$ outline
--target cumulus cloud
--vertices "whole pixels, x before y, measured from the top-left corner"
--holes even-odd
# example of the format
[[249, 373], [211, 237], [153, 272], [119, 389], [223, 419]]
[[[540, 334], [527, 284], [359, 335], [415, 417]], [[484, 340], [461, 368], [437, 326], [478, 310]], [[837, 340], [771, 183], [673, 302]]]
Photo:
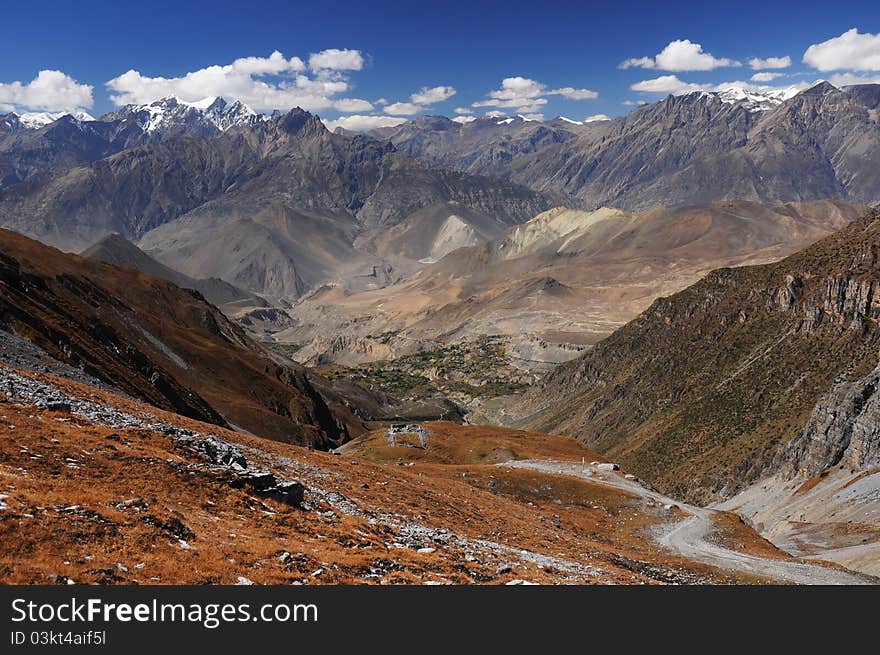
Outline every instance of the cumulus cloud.
[[333, 108], [344, 113], [352, 113], [357, 112], [370, 111], [373, 109], [373, 105], [368, 101], [355, 98], [343, 98], [333, 102]]
[[455, 88], [451, 86], [437, 86], [432, 88], [424, 87], [419, 91], [410, 96], [411, 102], [418, 105], [432, 105], [446, 100], [454, 96], [457, 92]]
[[491, 110], [484, 113], [484, 118], [506, 118], [507, 116], [503, 111], [495, 110]]
[[347, 115], [334, 120], [323, 120], [326, 127], [331, 131], [335, 131], [336, 128], [341, 127], [347, 130], [360, 132], [383, 127], [393, 127], [401, 124], [409, 120], [404, 117], [387, 116], [379, 115]]
[[487, 99], [475, 102], [471, 105], [476, 108], [484, 107], [511, 108], [522, 114], [540, 114], [540, 108], [548, 103], [546, 96], [558, 95], [572, 100], [595, 99], [599, 94], [592, 90], [583, 88], [564, 87], [555, 89], [548, 89], [545, 84], [532, 79], [519, 76], [504, 78], [499, 89], [489, 92]]
[[605, 114], [596, 114], [587, 117], [584, 119], [584, 123], [598, 122], [603, 121], [609, 121], [613, 119]]
[[472, 114], [474, 113], [472, 109], [464, 107], [458, 107], [454, 109], [454, 113], [461, 115], [467, 115]]
[[722, 67], [734, 67], [741, 66], [741, 62], [727, 58], [717, 58], [711, 54], [703, 51], [702, 45], [684, 39], [671, 41], [663, 50], [654, 57], [641, 57], [628, 59], [620, 64], [619, 68], [626, 69], [635, 67], [649, 69], [656, 69], [675, 72], [696, 71], [707, 71]]
[[756, 82], [769, 82], [783, 75], [782, 73], [774, 72], [761, 72], [755, 74], [751, 76], [750, 80]]
[[0, 83], [0, 106], [4, 111], [21, 110], [36, 110], [54, 112], [72, 112], [93, 106], [92, 86], [78, 83], [75, 79], [58, 70], [41, 70], [33, 80], [27, 83], [16, 81], [8, 83]]
[[707, 90], [712, 86], [685, 82], [681, 80], [675, 75], [665, 75], [653, 79], [641, 81], [631, 85], [631, 89], [635, 91], [651, 93], [660, 93], [676, 95], [680, 95], [698, 91]]
[[880, 71], [880, 34], [860, 33], [855, 27], [838, 36], [811, 46], [805, 51], [803, 62], [820, 71], [848, 70], [865, 71]]
[[792, 64], [792, 60], [788, 55], [783, 57], [770, 57], [765, 59], [755, 58], [748, 60], [748, 65], [754, 70], [778, 69], [789, 68]]
[[474, 116], [468, 115], [460, 115], [462, 116], [457, 116], [451, 119], [452, 121], [457, 123], [464, 124], [472, 122], [478, 119]]
[[455, 88], [451, 86], [437, 86], [435, 87], [423, 87], [418, 91], [410, 95], [409, 102], [398, 102], [390, 104], [384, 107], [384, 111], [389, 114], [402, 115], [413, 115], [428, 108], [429, 106], [446, 100], [454, 96], [457, 92]]
[[838, 73], [831, 76], [829, 82], [836, 87], [840, 87], [863, 84], [880, 84], [880, 75], [872, 76], [859, 75], [851, 73]]
[[364, 65], [364, 59], [361, 52], [357, 50], [345, 49], [329, 49], [316, 53], [312, 53], [309, 58], [309, 68], [313, 71], [327, 70], [344, 71], [359, 71], [363, 69]]
[[643, 100], [627, 100], [622, 103], [622, 104], [626, 106], [641, 106], [647, 104], [647, 101]]
[[559, 95], [572, 100], [577, 100], [594, 99], [598, 97], [598, 93], [592, 90], [586, 89], [577, 89], [570, 87], [563, 87], [549, 92], [547, 93], [551, 95]]
[[404, 115], [408, 116], [416, 114], [423, 110], [423, 106], [414, 103], [404, 102], [395, 102], [384, 107], [383, 111], [389, 114]]
[[228, 65], [214, 65], [171, 78], [146, 76], [135, 70], [131, 70], [105, 83], [111, 94], [111, 100], [117, 105], [149, 103], [161, 98], [173, 95], [185, 101], [194, 102], [207, 97], [216, 96], [240, 100], [258, 111], [290, 108], [296, 106], [313, 111], [333, 108], [342, 111], [369, 111], [373, 105], [362, 99], [335, 97], [351, 89], [346, 70], [359, 70], [363, 63], [361, 53], [353, 50], [327, 50], [310, 56], [308, 68], [314, 71], [309, 74], [303, 61], [298, 57], [287, 58], [277, 50], [267, 57], [248, 57], [237, 59]]

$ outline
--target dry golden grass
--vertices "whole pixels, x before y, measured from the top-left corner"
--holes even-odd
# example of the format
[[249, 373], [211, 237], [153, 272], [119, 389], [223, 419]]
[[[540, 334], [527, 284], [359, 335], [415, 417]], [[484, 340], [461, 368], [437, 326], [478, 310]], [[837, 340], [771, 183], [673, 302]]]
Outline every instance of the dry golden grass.
[[[80, 583], [195, 584], [234, 583], [240, 575], [260, 584], [419, 583], [429, 581], [456, 583], [503, 583], [515, 578], [554, 584], [566, 578], [560, 571], [521, 561], [514, 552], [525, 549], [601, 569], [601, 574], [582, 582], [653, 583], [682, 570], [718, 582], [745, 580], [673, 557], [655, 545], [648, 531], [669, 518], [618, 491], [573, 478], [499, 466], [491, 462], [493, 449], [509, 450], [519, 457], [591, 458], [589, 451], [571, 440], [502, 429], [432, 424], [435, 461], [417, 461], [409, 467], [347, 454], [340, 456], [223, 430], [67, 381], [41, 376], [71, 395], [91, 397], [133, 414], [148, 412], [159, 419], [235, 442], [254, 466], [268, 468], [284, 479], [299, 479], [308, 487], [342, 494], [362, 511], [448, 531], [469, 539], [488, 540], [513, 549], [507, 554], [453, 544], [424, 543], [437, 551], [420, 554], [415, 547], [397, 547], [401, 533], [381, 517], [376, 523], [335, 510], [320, 501], [309, 511], [258, 498], [202, 471], [190, 454], [175, 447], [169, 436], [142, 430], [115, 431], [120, 439], [108, 438], [112, 430], [74, 417], [0, 402], [0, 490], [9, 508], [0, 512], [0, 581], [7, 583], [45, 583], [70, 579]], [[513, 563], [510, 572], [496, 573], [498, 566]]]

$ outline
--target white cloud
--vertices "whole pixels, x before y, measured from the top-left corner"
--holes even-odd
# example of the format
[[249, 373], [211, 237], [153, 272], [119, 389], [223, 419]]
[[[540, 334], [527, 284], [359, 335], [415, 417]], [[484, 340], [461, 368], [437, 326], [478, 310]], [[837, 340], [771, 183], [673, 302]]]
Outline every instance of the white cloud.
[[640, 57], [636, 58], [630, 58], [619, 64], [618, 68], [624, 69], [635, 68], [651, 69], [656, 68], [656, 63], [654, 57]]
[[487, 118], [505, 118], [508, 116], [504, 112], [496, 110], [492, 110], [485, 112], [484, 117]]
[[527, 114], [518, 114], [519, 117], [525, 121], [539, 121], [539, 122], [544, 120], [544, 114], [540, 113], [529, 113]]
[[354, 98], [343, 98], [333, 102], [333, 108], [341, 112], [346, 113], [369, 111], [373, 111], [373, 105], [369, 102], [365, 100]]
[[849, 73], [839, 73], [831, 76], [829, 82], [836, 87], [841, 88], [839, 87], [863, 84], [880, 84], [880, 75], [876, 76], [866, 76]]
[[570, 87], [565, 87], [550, 91], [547, 94], [554, 95], [559, 95], [572, 100], [577, 100], [594, 99], [598, 97], [598, 93], [592, 90], [586, 89], [577, 89]]
[[788, 56], [783, 57], [770, 57], [765, 59], [755, 58], [748, 60], [748, 65], [754, 70], [777, 69], [789, 68], [792, 64], [792, 59]]
[[544, 84], [532, 79], [519, 76], [504, 78], [499, 89], [489, 92], [487, 99], [473, 103], [472, 107], [492, 107], [513, 109], [522, 114], [540, 114], [540, 108], [548, 103], [546, 96], [557, 95], [574, 100], [592, 99], [598, 97], [598, 93], [589, 89], [566, 87], [554, 89], [548, 89]]
[[8, 110], [20, 109], [56, 112], [72, 112], [93, 106], [92, 86], [81, 84], [71, 77], [60, 71], [54, 70], [41, 70], [31, 82], [24, 84], [19, 81], [0, 83], [0, 105]]
[[684, 82], [674, 75], [667, 75], [643, 81], [633, 84], [630, 88], [635, 91], [651, 93], [660, 93], [676, 95], [680, 95], [709, 89], [712, 85], [703, 85]]
[[215, 65], [187, 73], [179, 78], [147, 77], [133, 69], [105, 83], [115, 104], [146, 104], [167, 96], [175, 96], [185, 101], [194, 102], [207, 97], [216, 96], [240, 100], [258, 111], [292, 108], [298, 106], [311, 111], [334, 108], [343, 111], [367, 111], [373, 107], [367, 101], [354, 98], [336, 98], [340, 94], [345, 93], [350, 87], [346, 74], [340, 71], [346, 66], [355, 71], [356, 60], [363, 61], [360, 52], [352, 50], [329, 50], [311, 55], [309, 62], [321, 67], [310, 76], [303, 61], [298, 57], [285, 58], [281, 52], [276, 51], [267, 57], [252, 57], [240, 58], [227, 65]]
[[323, 120], [324, 124], [331, 131], [335, 131], [336, 127], [341, 127], [347, 130], [359, 132], [384, 127], [393, 127], [401, 124], [409, 120], [404, 117], [400, 117], [376, 115], [349, 115], [333, 120]]
[[472, 122], [478, 119], [474, 116], [462, 115], [452, 118], [451, 120], [457, 123], [464, 124]]
[[643, 57], [627, 59], [619, 65], [619, 68], [626, 69], [635, 67], [650, 69], [657, 69], [676, 72], [695, 71], [707, 71], [722, 67], [734, 67], [741, 66], [740, 62], [732, 59], [715, 57], [711, 54], [703, 51], [702, 45], [686, 39], [672, 41], [659, 53], [654, 58], [648, 57]]
[[609, 121], [613, 119], [605, 114], [596, 114], [586, 117], [583, 122], [586, 123], [605, 121]]
[[327, 70], [334, 70], [338, 71], [349, 70], [359, 71], [363, 69], [364, 63], [364, 59], [361, 52], [357, 50], [345, 49], [329, 49], [316, 53], [312, 53], [309, 58], [309, 67], [312, 71]]
[[410, 97], [411, 102], [417, 105], [432, 105], [446, 100], [454, 96], [457, 92], [455, 88], [451, 86], [438, 86], [433, 88], [424, 87], [418, 92], [412, 94]]
[[647, 104], [647, 101], [643, 100], [627, 100], [622, 103], [622, 104], [626, 106], [641, 106]]
[[467, 115], [472, 114], [474, 113], [472, 109], [464, 107], [458, 107], [454, 109], [454, 113], [461, 115]]
[[288, 61], [280, 51], [273, 51], [269, 57], [251, 57], [239, 58], [233, 62], [232, 67], [236, 70], [243, 73], [254, 75], [263, 75], [272, 74], [277, 75], [289, 71], [305, 71], [305, 65], [299, 57], [291, 57]]
[[855, 27], [839, 36], [811, 46], [804, 53], [803, 62], [821, 71], [846, 70], [869, 71], [880, 71], [880, 34], [860, 33]]
[[755, 74], [751, 76], [750, 80], [754, 82], [768, 82], [772, 81], [777, 78], [781, 77], [784, 74], [775, 72], [761, 72]]
[[406, 115], [413, 115], [423, 110], [423, 106], [412, 103], [404, 102], [398, 102], [387, 105], [383, 109], [383, 111], [389, 114]]
[[428, 108], [429, 106], [446, 100], [454, 96], [457, 92], [455, 88], [451, 86], [439, 86], [435, 87], [423, 87], [417, 92], [410, 94], [410, 102], [398, 102], [384, 106], [384, 111], [389, 114], [404, 115], [413, 115]]

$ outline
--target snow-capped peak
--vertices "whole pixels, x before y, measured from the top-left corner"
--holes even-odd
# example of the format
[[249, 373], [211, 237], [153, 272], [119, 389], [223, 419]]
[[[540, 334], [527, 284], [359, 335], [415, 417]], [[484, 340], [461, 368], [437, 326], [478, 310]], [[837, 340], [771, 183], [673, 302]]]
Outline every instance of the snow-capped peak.
[[176, 98], [175, 99], [181, 104], [199, 109], [207, 109], [216, 102], [218, 98], [214, 96], [209, 96], [197, 101], [191, 102]]
[[564, 116], [559, 116], [559, 120], [560, 120], [567, 123], [579, 126], [585, 124], [581, 121], [574, 120]]
[[146, 115], [142, 124], [144, 131], [150, 133], [177, 125], [202, 122], [222, 132], [231, 128], [260, 120], [260, 115], [240, 101], [229, 103], [222, 97], [209, 97], [196, 101], [187, 101], [171, 96], [144, 105], [129, 105], [122, 110], [125, 114], [136, 115]]
[[74, 112], [25, 112], [20, 114], [15, 113], [21, 126], [30, 129], [38, 129], [50, 124], [65, 116], [70, 116], [76, 120], [82, 122], [87, 122], [96, 120], [92, 116], [83, 111], [78, 111]]
[[799, 93], [801, 89], [796, 86], [791, 86], [782, 88], [729, 85], [724, 85], [717, 89], [714, 95], [725, 104], [732, 104], [743, 103], [746, 109], [753, 112], [770, 110], [780, 105], [785, 101]]

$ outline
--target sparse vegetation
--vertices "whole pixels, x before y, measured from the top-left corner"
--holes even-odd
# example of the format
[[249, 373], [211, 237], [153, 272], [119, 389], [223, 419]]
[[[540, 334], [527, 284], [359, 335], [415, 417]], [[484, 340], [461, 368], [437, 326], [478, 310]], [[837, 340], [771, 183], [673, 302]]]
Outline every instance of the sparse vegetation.
[[[438, 397], [451, 396], [465, 403], [469, 400], [504, 396], [521, 393], [529, 387], [529, 377], [508, 363], [503, 338], [496, 336], [487, 336], [474, 341], [443, 346], [436, 345], [411, 355], [394, 360], [375, 362], [354, 367], [328, 365], [320, 371], [330, 380], [348, 380], [373, 390], [399, 396], [424, 397]], [[397, 333], [389, 332], [376, 339], [391, 338]]]

